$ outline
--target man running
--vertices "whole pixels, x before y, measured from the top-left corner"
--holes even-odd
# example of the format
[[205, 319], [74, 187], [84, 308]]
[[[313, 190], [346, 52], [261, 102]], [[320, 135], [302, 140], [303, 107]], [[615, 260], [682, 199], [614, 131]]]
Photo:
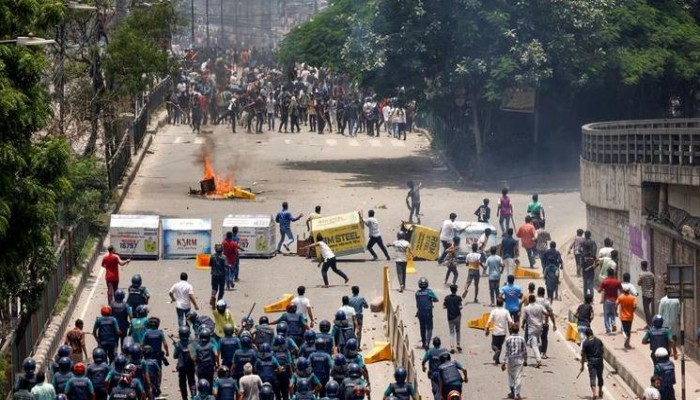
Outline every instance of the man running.
[[[283, 246], [289, 252], [290, 250], [289, 245], [294, 242], [294, 238], [293, 234], [291, 230], [291, 223], [297, 221], [303, 217], [303, 214], [299, 214], [297, 217], [293, 217], [293, 216], [289, 210], [288, 204], [286, 201], [282, 203], [282, 210], [278, 212], [275, 218], [275, 222], [279, 223], [280, 233], [281, 236], [276, 249], [277, 253], [281, 255], [281, 247]], [[289, 239], [287, 243], [284, 242], [286, 236]]]
[[376, 211], [372, 210], [368, 210], [368, 218], [363, 220], [364, 224], [368, 227], [369, 231], [369, 240], [367, 244], [367, 249], [373, 257], [371, 261], [376, 261], [378, 258], [376, 253], [373, 248], [376, 243], [382, 251], [387, 261], [391, 259], [385, 246], [383, 242], [379, 226], [378, 220], [374, 216]]
[[[587, 361], [589, 374], [591, 391], [592, 391], [592, 399], [603, 398], [603, 386], [604, 382], [603, 377], [603, 372], [604, 346], [601, 340], [593, 335], [593, 330], [590, 328], [586, 328], [585, 333], [586, 338], [581, 347], [581, 362], [580, 371], [582, 372]], [[596, 387], [597, 386], [598, 390], [596, 393]]]
[[491, 330], [490, 327], [493, 322], [494, 327], [491, 341], [491, 347], [494, 352], [493, 360], [496, 365], [500, 364], [500, 357], [503, 345], [510, 327], [514, 326], [517, 327], [512, 318], [510, 312], [503, 307], [504, 303], [503, 298], [498, 298], [496, 301], [496, 308], [491, 311], [490, 315], [485, 327], [485, 336], [488, 336]]
[[418, 224], [422, 223], [421, 222], [420, 217], [420, 189], [422, 186], [422, 182], [415, 183], [415, 182], [411, 180], [406, 183], [409, 188], [406, 198], [406, 203], [407, 207], [410, 211], [409, 218], [409, 222], [413, 224], [413, 217], [415, 214]]
[[344, 283], [347, 284], [349, 279], [345, 273], [337, 268], [335, 255], [329, 246], [324, 241], [322, 234], [317, 234], [316, 239], [316, 243], [303, 247], [306, 248], [318, 247], [322, 258], [324, 260], [322, 264], [321, 271], [324, 284], [323, 287], [328, 288], [329, 284], [327, 272], [330, 268], [338, 275], [344, 279]]

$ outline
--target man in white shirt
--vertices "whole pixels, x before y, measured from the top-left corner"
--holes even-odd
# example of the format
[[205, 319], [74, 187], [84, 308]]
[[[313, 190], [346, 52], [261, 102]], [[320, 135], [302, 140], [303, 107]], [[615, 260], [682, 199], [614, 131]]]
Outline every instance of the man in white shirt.
[[661, 378], [655, 375], [651, 377], [651, 382], [650, 386], [646, 388], [641, 399], [644, 400], [661, 400], [661, 395], [659, 389], [661, 386]]
[[377, 244], [382, 251], [387, 261], [390, 261], [391, 259], [385, 246], [383, 242], [379, 228], [378, 220], [374, 217], [375, 213], [374, 210], [368, 210], [368, 218], [363, 220], [364, 224], [368, 227], [369, 231], [369, 240], [367, 245], [367, 249], [373, 257], [372, 261], [376, 261], [378, 258], [376, 253], [373, 249], [373, 245]]
[[291, 304], [296, 306], [297, 313], [301, 314], [305, 316], [309, 322], [309, 327], [313, 328], [314, 322], [313, 312], [310, 301], [305, 295], [305, 286], [299, 286], [297, 289], [297, 296], [291, 300]]
[[180, 273], [180, 281], [174, 284], [171, 288], [169, 294], [171, 300], [170, 303], [175, 303], [178, 323], [178, 326], [185, 326], [185, 315], [190, 312], [192, 304], [196, 310], [199, 310], [194, 294], [192, 285], [187, 280], [189, 275], [185, 272]]
[[338, 310], [338, 311], [342, 311], [345, 313], [346, 317], [349, 321], [353, 321], [353, 326], [356, 331], [357, 326], [356, 313], [355, 309], [351, 306], [349, 304], [349, 295], [348, 297], [347, 295], [342, 297], [341, 302], [342, 300], [342, 305]]
[[499, 298], [496, 301], [496, 308], [491, 311], [490, 315], [485, 327], [485, 335], [488, 336], [491, 330], [490, 326], [493, 322], [493, 333], [491, 342], [491, 346], [494, 353], [493, 360], [497, 366], [500, 362], [501, 351], [510, 327], [514, 323], [509, 311], [504, 308], [504, 303], [503, 299]]
[[240, 378], [239, 382], [241, 397], [242, 400], [259, 400], [259, 393], [263, 383], [261, 379], [258, 375], [253, 374], [253, 367], [250, 362], [244, 365], [244, 376]]
[[438, 264], [442, 264], [446, 256], [446, 251], [451, 245], [454, 237], [457, 233], [454, 225], [457, 215], [454, 213], [450, 213], [449, 218], [443, 221], [442, 226], [440, 230], [440, 240], [443, 247], [443, 251], [438, 260]]

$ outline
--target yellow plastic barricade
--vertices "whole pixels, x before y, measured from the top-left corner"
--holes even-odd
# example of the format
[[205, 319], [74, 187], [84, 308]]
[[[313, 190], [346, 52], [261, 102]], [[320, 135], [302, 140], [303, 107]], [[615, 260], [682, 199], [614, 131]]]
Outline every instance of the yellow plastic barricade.
[[392, 361], [392, 354], [391, 347], [389, 342], [381, 341], [375, 341], [374, 348], [370, 351], [364, 356], [364, 363], [369, 364], [381, 361]]
[[287, 308], [291, 303], [294, 296], [293, 294], [284, 294], [282, 298], [277, 301], [267, 305], [263, 308], [265, 313], [280, 312], [285, 312]]

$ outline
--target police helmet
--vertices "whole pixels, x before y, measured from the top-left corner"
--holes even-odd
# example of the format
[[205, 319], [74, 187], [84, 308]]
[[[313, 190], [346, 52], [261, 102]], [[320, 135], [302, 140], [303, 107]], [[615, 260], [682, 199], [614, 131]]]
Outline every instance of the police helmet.
[[207, 342], [211, 339], [211, 332], [208, 328], [204, 327], [203, 326], [199, 332], [199, 340], [206, 343]]
[[240, 343], [242, 348], [247, 349], [251, 348], [252, 344], [252, 338], [248, 335], [242, 335], [240, 339]]
[[345, 345], [345, 350], [352, 351], [356, 352], [358, 348], [358, 344], [357, 339], [353, 338], [349, 339], [348, 339]]
[[347, 360], [345, 356], [342, 354], [335, 354], [333, 358], [333, 361], [334, 365], [339, 366], [343, 366], [347, 364]]
[[278, 323], [276, 327], [276, 333], [279, 335], [286, 336], [287, 334], [288, 326], [286, 322], [284, 321], [282, 321]]
[[335, 314], [335, 320], [338, 321], [345, 321], [347, 318], [345, 312], [341, 310], [338, 310]]
[[337, 398], [340, 390], [338, 382], [334, 380], [330, 380], [325, 386], [326, 396], [329, 397], [333, 398]]
[[284, 346], [287, 342], [286, 338], [284, 336], [278, 335], [274, 337], [273, 344], [275, 346]]
[[299, 357], [296, 362], [296, 369], [299, 370], [303, 371], [309, 368], [310, 364], [307, 358], [303, 357]]
[[197, 385], [197, 389], [198, 393], [207, 394], [211, 394], [211, 387], [209, 382], [205, 379], [200, 379]]
[[446, 352], [445, 352], [441, 354], [439, 358], [439, 361], [442, 362], [450, 361], [451, 360], [451, 356], [450, 353]]
[[141, 345], [137, 343], [134, 343], [130, 348], [130, 355], [132, 360], [138, 360], [142, 359], [143, 355], [143, 351]]
[[112, 313], [112, 308], [108, 305], [103, 305], [100, 310], [101, 315], [104, 316], [110, 316]]
[[669, 355], [668, 350], [664, 347], [660, 347], [655, 350], [654, 355], [657, 359], [664, 358], [668, 357]]
[[407, 375], [407, 371], [404, 367], [400, 366], [395, 370], [394, 375], [395, 380], [399, 383], [403, 383], [406, 381]]
[[131, 346], [135, 343], [132, 336], [128, 336], [124, 338], [122, 345], [122, 354], [124, 354], [128, 356], [131, 350]]
[[62, 372], [68, 372], [70, 371], [72, 366], [72, 362], [70, 358], [68, 357], [61, 357], [58, 362], [59, 370]]
[[27, 373], [34, 373], [36, 369], [36, 362], [33, 358], [29, 357], [28, 357], [26, 358], [25, 358], [22, 365], [23, 365], [23, 370]]
[[216, 306], [216, 310], [221, 313], [224, 313], [227, 307], [227, 304], [225, 300], [223, 299], [221, 299], [217, 301]]
[[314, 347], [315, 345], [316, 350], [324, 350], [326, 347], [326, 340], [320, 337], [317, 337], [314, 342]]
[[100, 363], [105, 361], [106, 359], [106, 354], [105, 350], [99, 347], [98, 347], [94, 349], [92, 353], [93, 359], [95, 363]]
[[148, 309], [146, 305], [140, 305], [136, 307], [135, 313], [136, 317], [141, 318], [145, 318], [148, 314]]
[[128, 374], [132, 376], [137, 372], [137, 366], [132, 363], [128, 363], [124, 368], [125, 375], [126, 374]]
[[115, 357], [114, 364], [114, 369], [118, 371], [123, 371], [126, 365], [127, 361], [126, 355], [120, 354]]
[[327, 320], [322, 320], [319, 325], [320, 332], [327, 333], [330, 331], [331, 327], [331, 323]]
[[178, 335], [181, 340], [185, 339], [189, 339], [191, 332], [189, 327], [185, 325], [178, 328]]
[[218, 369], [217, 374], [219, 378], [228, 377], [230, 372], [229, 368], [227, 366], [223, 365]]
[[197, 312], [193, 311], [189, 311], [186, 315], [186, 320], [190, 322], [197, 320], [198, 316]]
[[73, 367], [73, 371], [76, 375], [81, 376], [85, 374], [85, 370], [86, 368], [84, 363], [80, 362], [77, 362]]
[[260, 400], [272, 400], [275, 398], [274, 391], [270, 383], [264, 383], [260, 389], [259, 392], [259, 396]]
[[663, 326], [664, 320], [662, 316], [658, 314], [654, 316], [652, 320], [652, 325], [656, 328], [660, 328]]
[[309, 380], [305, 378], [300, 378], [296, 383], [296, 388], [297, 392], [304, 393], [308, 393], [311, 389], [310, 385]]
[[441, 339], [438, 337], [434, 337], [432, 341], [433, 345], [435, 348], [439, 348], [441, 345]]
[[361, 375], [361, 367], [356, 363], [350, 363], [348, 366], [347, 372], [349, 377], [354, 378], [359, 378]]
[[148, 318], [148, 327], [152, 329], [158, 329], [160, 325], [160, 318], [153, 316]]
[[259, 323], [260, 325], [265, 324], [269, 324], [269, 320], [267, 316], [261, 316], [259, 319]]
[[254, 326], [254, 322], [253, 318], [249, 317], [247, 317], [243, 319], [243, 325], [247, 326], [252, 328]]
[[125, 292], [121, 289], [117, 289], [114, 294], [114, 297], [115, 301], [120, 302], [124, 301], [125, 296]]
[[132, 285], [136, 287], [140, 287], [142, 284], [142, 278], [140, 274], [134, 274], [136, 275], [132, 276], [131, 281]]
[[424, 289], [428, 288], [429, 284], [428, 279], [424, 277], [421, 277], [418, 282], [418, 285], [420, 289]]
[[262, 343], [259, 348], [258, 351], [262, 357], [263, 356], [271, 355], [272, 351], [272, 349], [269, 343]]
[[315, 341], [316, 337], [316, 333], [312, 330], [309, 329], [304, 332], [304, 338], [305, 342], [309, 343], [313, 343]]
[[70, 356], [72, 352], [72, 348], [68, 345], [64, 344], [64, 345], [59, 346], [57, 353], [57, 358], [65, 357], [69, 357]]
[[228, 337], [232, 336], [235, 332], [234, 326], [231, 324], [229, 323], [224, 325], [223, 330], [225, 336]]

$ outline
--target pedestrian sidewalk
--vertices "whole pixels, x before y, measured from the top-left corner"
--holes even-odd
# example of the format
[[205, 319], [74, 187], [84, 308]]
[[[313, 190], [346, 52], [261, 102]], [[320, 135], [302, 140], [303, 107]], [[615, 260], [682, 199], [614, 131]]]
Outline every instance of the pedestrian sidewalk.
[[[649, 346], [641, 343], [646, 323], [638, 312], [635, 316], [632, 332], [631, 344], [633, 348], [628, 350], [624, 348], [624, 339], [619, 321], [617, 325], [618, 331], [610, 335], [606, 335], [603, 320], [602, 304], [599, 303], [600, 295], [596, 293], [594, 303], [595, 317], [591, 326], [595, 335], [603, 342], [606, 351], [605, 358], [627, 385], [640, 397], [649, 383], [653, 368], [650, 356]], [[686, 400], [700, 400], [700, 364], [686, 356]], [[565, 257], [564, 282], [574, 296], [583, 302], [583, 283], [581, 277], [576, 276], [576, 268], [574, 259], [572, 255]], [[681, 400], [681, 357], [679, 344], [678, 348], [679, 358], [674, 361], [677, 384], [675, 386], [676, 399]], [[638, 310], [641, 309], [641, 297], [638, 297]], [[576, 311], [576, 305], [571, 310], [571, 316]], [[693, 337], [692, 332], [688, 337]]]

